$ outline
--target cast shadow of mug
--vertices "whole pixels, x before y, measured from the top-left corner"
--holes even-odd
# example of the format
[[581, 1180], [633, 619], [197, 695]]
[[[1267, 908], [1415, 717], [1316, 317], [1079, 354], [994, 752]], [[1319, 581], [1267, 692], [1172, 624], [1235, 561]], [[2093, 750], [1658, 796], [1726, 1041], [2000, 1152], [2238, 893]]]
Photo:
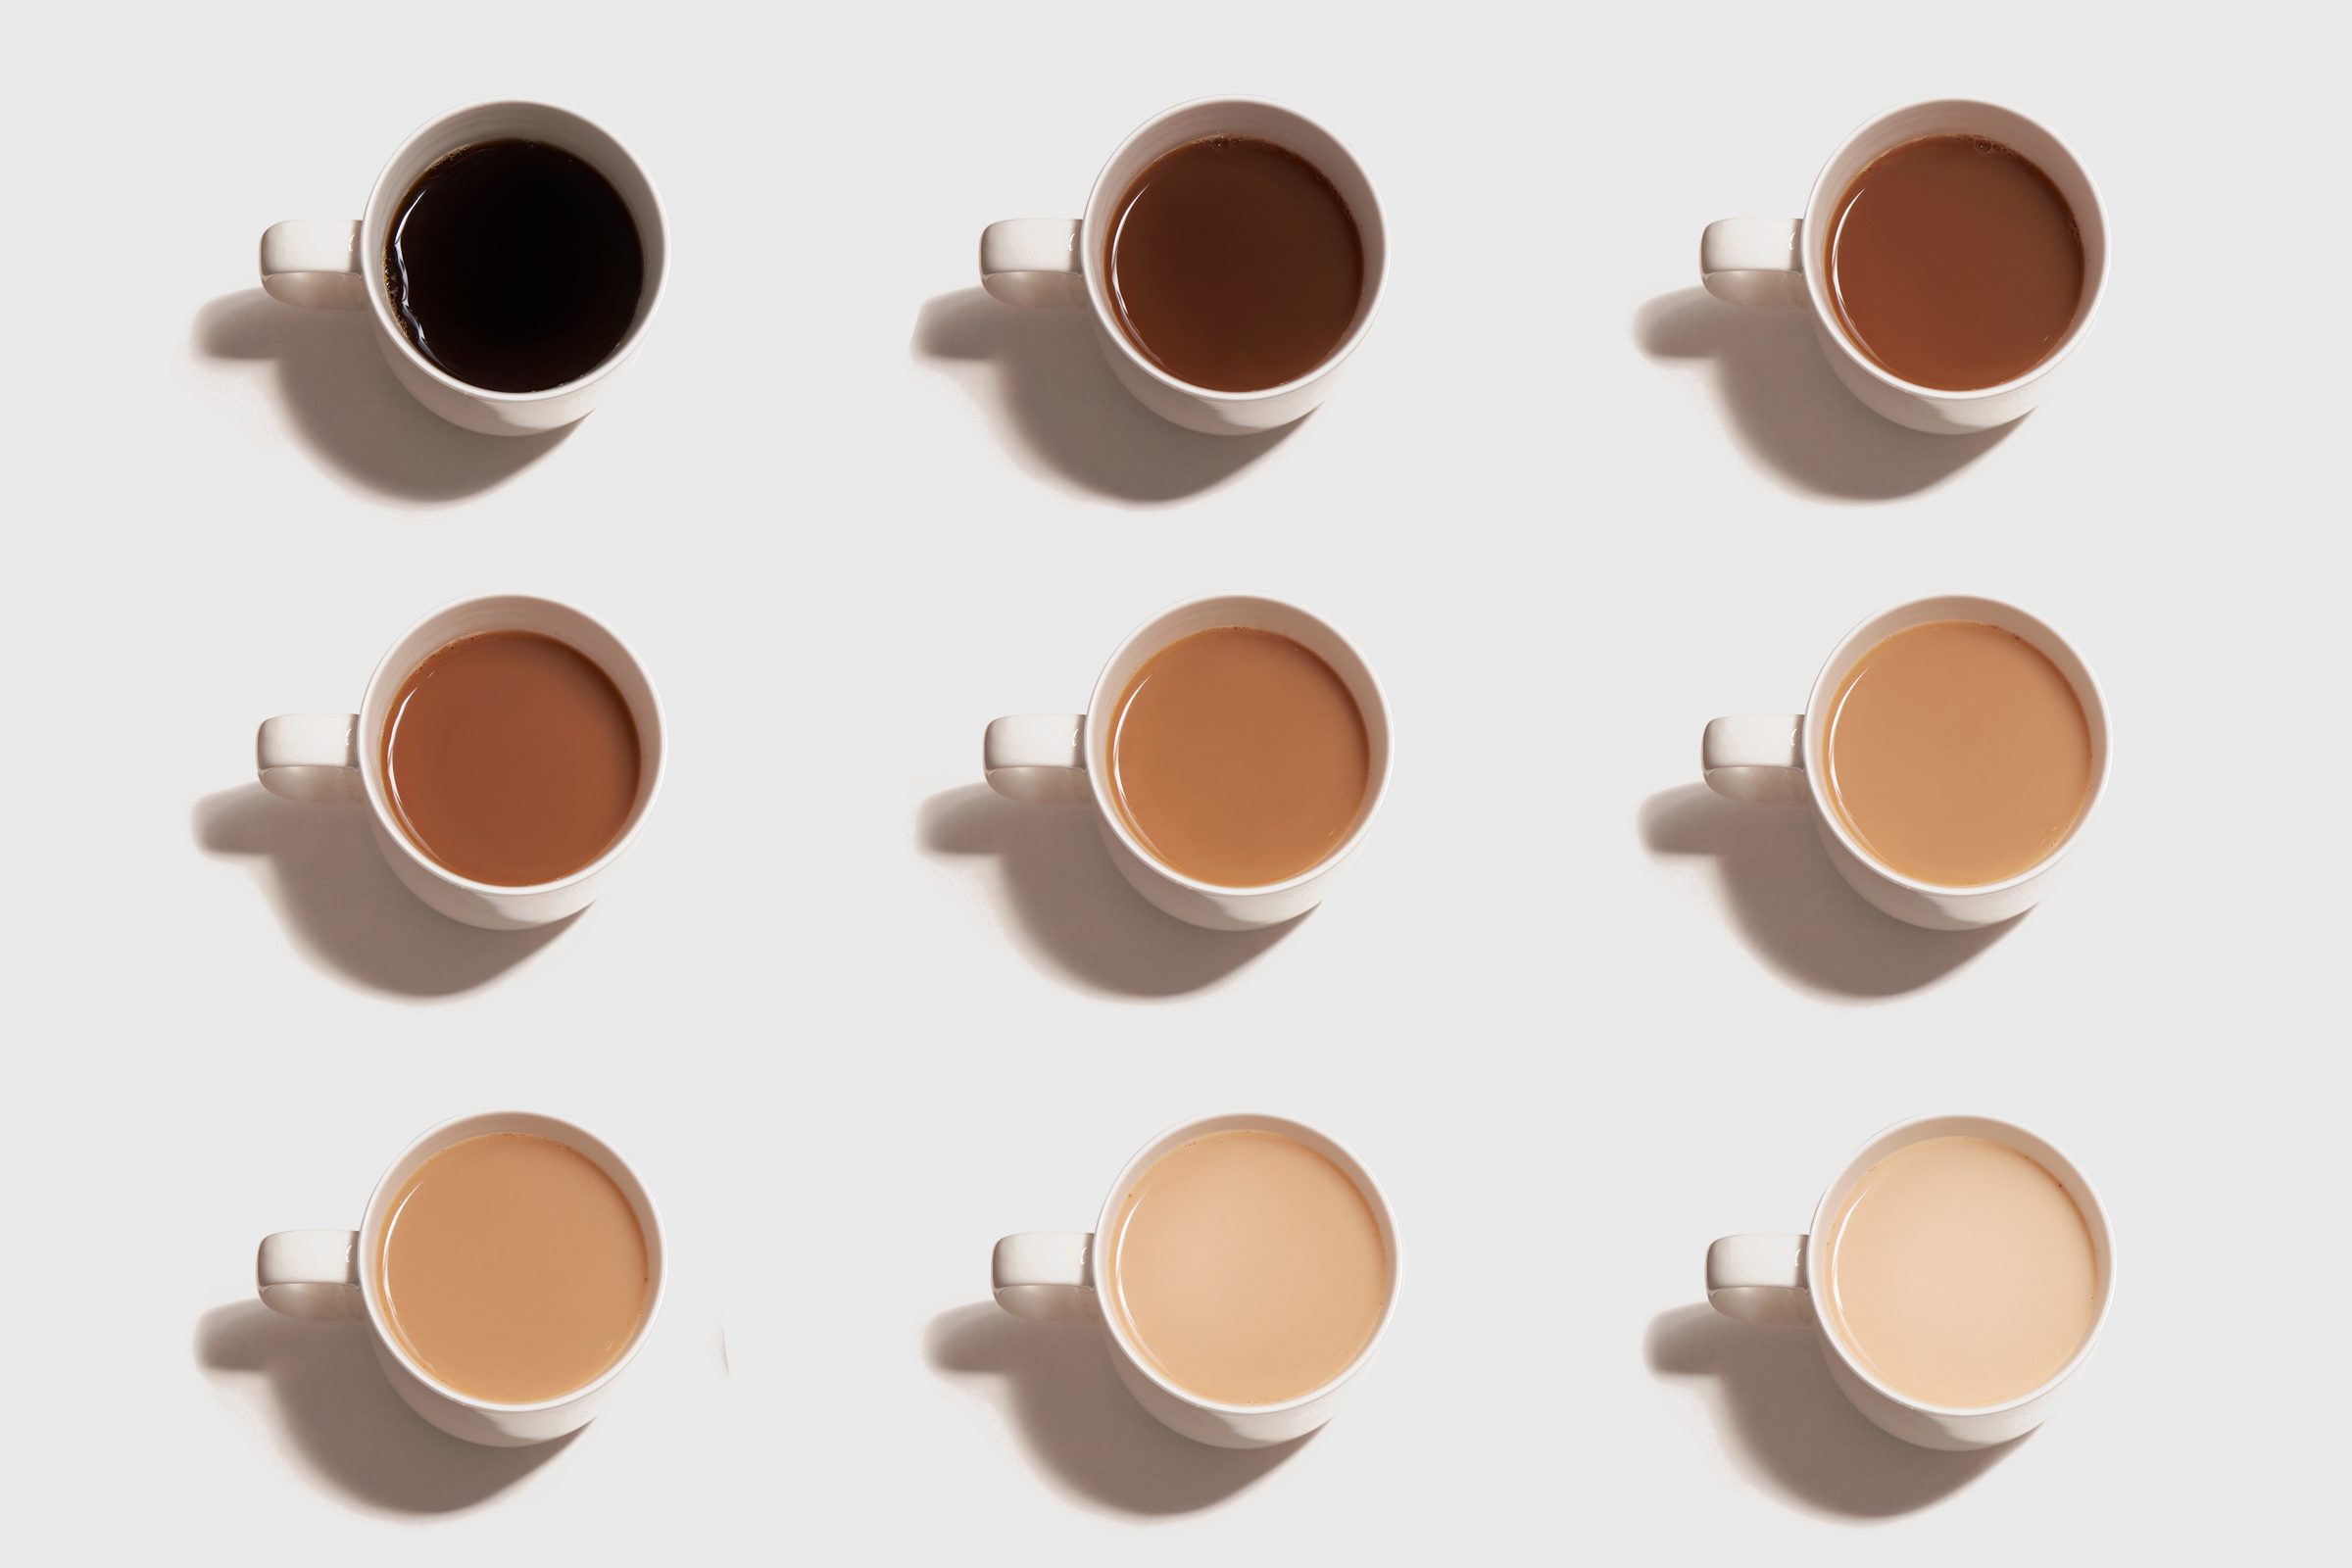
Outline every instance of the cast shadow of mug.
[[394, 1513], [444, 1514], [475, 1506], [517, 1483], [575, 1441], [577, 1434], [524, 1448], [495, 1448], [469, 1444], [442, 1433], [415, 1414], [385, 1381], [362, 1324], [289, 1320], [254, 1300], [214, 1307], [198, 1320], [195, 1350], [200, 1365], [217, 1383], [242, 1385], [257, 1375], [264, 1381], [288, 1446], [321, 1479], [361, 1506]]
[[944, 791], [924, 801], [917, 817], [917, 846], [935, 860], [992, 857], [1016, 939], [1057, 973], [1088, 988], [1123, 996], [1165, 997], [1196, 991], [1221, 980], [1274, 945], [1305, 917], [1255, 931], [1231, 932], [1200, 929], [1164, 914], [1132, 889], [1108, 858], [1092, 812], [1080, 808], [1013, 803], [981, 784]]
[[1717, 389], [1742, 444], [1794, 487], [1828, 498], [1865, 501], [1894, 499], [1931, 488], [2000, 442], [2018, 421], [1972, 435], [1936, 435], [1910, 430], [1870, 411], [1841, 384], [1823, 358], [1809, 310], [1737, 306], [1718, 301], [1701, 288], [1686, 288], [1652, 299], [1635, 315], [1636, 343], [1651, 361], [1710, 361]]
[[1114, 500], [1161, 504], [1200, 493], [1225, 480], [1284, 440], [1297, 424], [1247, 436], [1212, 436], [1184, 429], [1148, 411], [1123, 387], [1105, 363], [1089, 313], [1006, 305], [975, 287], [935, 297], [921, 308], [910, 346], [915, 357], [942, 368], [967, 389], [1026, 466]]
[[1909, 1445], [1880, 1430], [1850, 1404], [1833, 1382], [1811, 1329], [1762, 1326], [1726, 1319], [1704, 1303], [1663, 1311], [1649, 1323], [1644, 1345], [1648, 1366], [1662, 1378], [1705, 1378], [1715, 1385], [1711, 1401], [1737, 1454], [1756, 1473], [1802, 1505], [1826, 1514], [1865, 1518], [1890, 1517], [1926, 1507], [1965, 1486], [2027, 1440], [1966, 1452], [1937, 1451]]
[[1652, 858], [1702, 856], [1714, 858], [1737, 927], [1749, 948], [1784, 977], [1819, 991], [1858, 998], [1884, 998], [1913, 991], [1937, 981], [1990, 946], [2027, 916], [1972, 931], [1935, 931], [1911, 926], [1876, 910], [1847, 885], [1825, 854], [1811, 813], [1798, 808], [1734, 803], [1700, 784], [1667, 789], [1645, 800], [1636, 818], [1640, 837]]
[[367, 812], [350, 807], [283, 801], [255, 784], [205, 796], [191, 813], [198, 846], [216, 858], [261, 858], [271, 900], [298, 945], [346, 978], [377, 991], [412, 997], [442, 997], [479, 987], [540, 950], [580, 916], [525, 931], [492, 931], [467, 926], [431, 910], [405, 888], [382, 859]]
[[451, 502], [481, 493], [503, 482], [561, 443], [574, 426], [524, 437], [486, 436], [464, 429], [427, 411], [399, 384], [371, 336], [368, 312], [303, 308], [282, 304], [256, 287], [215, 299], [197, 314], [193, 335], [197, 353], [215, 363], [265, 362], [272, 366], [284, 422], [304, 446], [345, 479], [390, 499], [417, 503]]
[[1312, 1435], [1270, 1448], [1231, 1450], [1195, 1443], [1165, 1428], [1141, 1407], [1120, 1382], [1096, 1329], [1086, 1326], [1050, 1324], [1019, 1319], [986, 1302], [950, 1310], [931, 1320], [925, 1336], [925, 1353], [934, 1370], [957, 1383], [997, 1380], [1016, 1430], [1039, 1468], [1069, 1494], [1111, 1511], [1136, 1516], [1163, 1516], [1206, 1509], [1253, 1484], [1312, 1441]]

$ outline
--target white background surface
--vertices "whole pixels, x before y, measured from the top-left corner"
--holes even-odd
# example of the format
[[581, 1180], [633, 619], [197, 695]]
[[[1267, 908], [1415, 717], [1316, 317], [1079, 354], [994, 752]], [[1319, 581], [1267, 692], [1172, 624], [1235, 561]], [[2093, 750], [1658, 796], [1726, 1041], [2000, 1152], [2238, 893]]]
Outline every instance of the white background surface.
[[[1478, 4], [1369, 13], [1256, 5], [792, 8], [220, 7], [41, 23], [11, 51], [9, 1054], [10, 1538], [58, 1553], [415, 1562], [570, 1558], [1119, 1560], [1906, 1560], [2285, 1549], [2340, 1470], [2342, 712], [2340, 425], [2342, 190], [2322, 48], [2283, 7], [2231, 6], [2195, 29], [2063, 22], [2051, 7], [1644, 8], [1605, 23]], [[999, 803], [976, 788], [979, 729], [998, 712], [1074, 707], [1125, 630], [1177, 598], [1229, 588], [1296, 598], [1350, 633], [1388, 682], [1401, 748], [1385, 818], [1328, 906], [1280, 936], [1223, 938], [1166, 922], [1117, 882], [1081, 818]], [[252, 727], [273, 711], [346, 709], [396, 631], [445, 599], [510, 586], [578, 601], [634, 641], [669, 704], [674, 766], [659, 815], [612, 895], [559, 934], [500, 939], [441, 921], [395, 886], [356, 815], [271, 801], [250, 783]], [[1399, 1322], [1348, 1410], [1293, 1452], [1242, 1457], [1186, 1446], [1124, 1399], [1096, 1343], [980, 1305], [998, 1234], [1085, 1225], [1125, 1156], [1167, 1122], [1235, 1105], [1288, 1110], [1348, 1140], [1390, 1188], [1410, 1257]], [[1290, 101], [1348, 139], [1383, 192], [1396, 259], [1385, 313], [1334, 403], [1281, 439], [1221, 445], [1160, 425], [1123, 398], [1075, 318], [1014, 313], [972, 289], [975, 235], [993, 218], [1075, 213], [1102, 157], [1159, 107], [1224, 90]], [[2103, 1190], [2121, 1238], [2121, 1294], [2106, 1342], [2049, 1426], [2006, 1452], [1964, 1458], [1904, 1449], [1844, 1406], [1802, 1337], [1717, 1321], [1698, 1305], [1701, 1250], [1719, 1233], [1797, 1228], [1848, 1151], [1887, 1121], [1948, 1107], [2011, 1116], [2062, 1144]], [[504, 1102], [574, 1116], [628, 1152], [663, 1203], [675, 1259], [665, 1318], [607, 1416], [555, 1451], [471, 1450], [416, 1422], [376, 1376], [357, 1331], [272, 1319], [250, 1297], [253, 1244], [271, 1228], [351, 1224], [382, 1164], [428, 1123]], [[1794, 212], [1835, 142], [1887, 104], [1952, 92], [2012, 101], [2067, 135], [2102, 185], [2117, 240], [2106, 312], [2050, 406], [1995, 439], [1940, 442], [1877, 421], [1837, 388], [1796, 316], [1740, 315], [1693, 291], [1697, 229], [1720, 215]], [[1792, 708], [1838, 635], [1884, 603], [1947, 588], [2012, 598], [2065, 629], [2106, 682], [2119, 737], [2112, 790], [2049, 904], [1997, 935], [1941, 937], [1884, 921], [1835, 880], [1802, 820], [1697, 793], [1696, 734], [1714, 713]], [[565, 438], [500, 445], [438, 424], [398, 391], [354, 318], [293, 313], [254, 289], [254, 239], [276, 218], [355, 215], [380, 160], [424, 118], [489, 96], [545, 96], [608, 123], [655, 174], [673, 223], [671, 293], [631, 382]]]

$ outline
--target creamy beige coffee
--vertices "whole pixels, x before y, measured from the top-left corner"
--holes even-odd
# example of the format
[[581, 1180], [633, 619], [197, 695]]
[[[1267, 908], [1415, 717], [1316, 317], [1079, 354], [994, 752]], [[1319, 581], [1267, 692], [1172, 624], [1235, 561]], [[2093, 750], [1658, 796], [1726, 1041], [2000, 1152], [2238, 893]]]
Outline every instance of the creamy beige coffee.
[[1909, 627], [1875, 644], [1845, 672], [1835, 699], [1826, 738], [1828, 794], [1843, 825], [1868, 854], [1901, 875], [1941, 886], [1972, 886], [2000, 881], [2032, 868], [2063, 843], [2089, 802], [2093, 751], [2087, 719], [2069, 680], [2038, 649], [2001, 626], [1945, 619]]
[[1369, 1344], [1389, 1297], [1391, 1262], [1371, 1208], [1354, 1183], [1325, 1155], [1276, 1132], [1246, 1130], [1213, 1134], [1188, 1142], [1156, 1160], [1134, 1186], [1099, 1253], [1102, 1293], [1143, 1359], [1175, 1386], [1203, 1398], [1241, 1406], [1278, 1403], [1312, 1392], [1340, 1375]]
[[494, 1134], [461, 1141], [434, 1154], [407, 1181], [393, 1204], [377, 1252], [379, 1301], [385, 1321], [409, 1355], [433, 1378], [466, 1396], [497, 1403], [528, 1403], [557, 1397], [597, 1378], [628, 1348], [646, 1315], [650, 1287], [647, 1244], [630, 1201], [598, 1164], [562, 1143], [525, 1134]]
[[2055, 1177], [2031, 1157], [2005, 1145], [1973, 1136], [1945, 1136], [1910, 1144], [1873, 1165], [1844, 1200], [1829, 1236], [1813, 1287], [1827, 1326], [1859, 1363], [1892, 1391], [1923, 1403], [1962, 1409], [2001, 1404], [2033, 1392], [2061, 1371], [2087, 1338], [2097, 1317], [2101, 1278], [2090, 1233], [2079, 1208]]

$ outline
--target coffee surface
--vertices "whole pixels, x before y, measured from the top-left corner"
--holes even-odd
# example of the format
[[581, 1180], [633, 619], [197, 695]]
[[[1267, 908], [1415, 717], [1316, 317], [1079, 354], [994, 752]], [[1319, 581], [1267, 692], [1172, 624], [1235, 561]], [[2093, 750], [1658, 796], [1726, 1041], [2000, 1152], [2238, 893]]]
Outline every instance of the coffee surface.
[[625, 830], [635, 807], [641, 768], [639, 737], [626, 703], [601, 667], [563, 641], [534, 633], [491, 632], [454, 641], [427, 657], [400, 687], [385, 720], [379, 760], [393, 812], [412, 840], [434, 861], [473, 881], [523, 887], [561, 879], [596, 860]]
[[501, 392], [534, 392], [562, 385], [594, 369], [616, 348], [634, 319], [645, 278], [641, 237], [622, 198], [591, 165], [550, 144], [510, 138], [467, 146], [441, 159], [416, 179], [396, 210], [382, 262], [393, 310], [411, 343], [437, 368], [470, 385]]
[[495, 1134], [462, 1141], [432, 1155], [403, 1187], [384, 1229], [379, 1255], [379, 1305], [403, 1348], [430, 1376], [463, 1394], [495, 1402], [524, 1403], [557, 1397], [598, 1377], [627, 1348], [645, 1315], [651, 1280], [644, 1234], [625, 1196], [594, 1161], [559, 1142], [522, 1134]]
[[1353, 322], [1364, 285], [1364, 244], [1344, 199], [1321, 172], [1286, 148], [1249, 137], [1219, 136], [1194, 141], [1161, 156], [1137, 176], [1116, 205], [1103, 253], [1112, 313], [1140, 353], [1169, 374], [1193, 385], [1223, 391], [1254, 391], [1279, 385], [1308, 373], [1338, 348]]
[[2082, 1213], [2054, 1177], [2028, 1155], [1986, 1139], [1959, 1136], [1929, 1139], [1902, 1149], [1871, 1167], [1844, 1201], [1828, 1244], [1826, 1313], [1829, 1325], [1859, 1362], [1891, 1389], [1923, 1402], [1965, 1409], [2002, 1403], [2030, 1393], [2057, 1374], [2083, 1344], [2096, 1318], [2100, 1285], [2095, 1251]]
[[2071, 326], [2081, 302], [2086, 270], [2076, 215], [2040, 168], [2003, 144], [1975, 136], [1943, 135], [1913, 140], [1884, 154], [1855, 177], [1838, 203], [1826, 252], [1830, 297], [1848, 337], [1877, 365], [1904, 380], [1936, 389], [1961, 390], [1992, 386], [2026, 373], [2050, 353]]
[[1263, 886], [1304, 872], [1337, 849], [1352, 829], [1363, 807], [1370, 774], [1369, 741], [1362, 715], [1342, 678], [1314, 653], [1288, 637], [1252, 628], [1227, 627], [1199, 632], [1168, 645], [1144, 663], [1119, 700], [1108, 749], [1113, 798], [1125, 822], [1150, 853], [1186, 876], [1224, 886]]
[[1107, 1298], [1145, 1359], [1176, 1386], [1210, 1399], [1233, 1404], [1274, 1404], [1311, 1392], [1342, 1373], [1371, 1339], [1387, 1300], [1391, 1266], [1372, 1211], [1351, 1180], [1325, 1156], [1290, 1138], [1264, 1130], [1218, 1133], [1184, 1144], [1153, 1163], [1128, 1196], [1107, 1249]]
[[2040, 651], [2001, 627], [1952, 619], [1913, 626], [1873, 645], [1846, 673], [1836, 697], [1827, 736], [1829, 794], [1843, 824], [1869, 854], [1901, 874], [1938, 885], [1967, 886], [1998, 881], [2027, 870], [2058, 847], [2078, 821], [2090, 792], [2092, 762], [2089, 727], [2070, 683]]

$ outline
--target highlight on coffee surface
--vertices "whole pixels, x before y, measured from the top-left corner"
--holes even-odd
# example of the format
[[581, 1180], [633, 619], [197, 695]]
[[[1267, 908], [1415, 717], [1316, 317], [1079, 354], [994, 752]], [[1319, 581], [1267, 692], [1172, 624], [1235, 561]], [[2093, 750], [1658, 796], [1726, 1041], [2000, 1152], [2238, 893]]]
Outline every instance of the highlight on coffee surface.
[[599, 1164], [563, 1143], [521, 1133], [496, 1133], [463, 1140], [436, 1152], [411, 1175], [392, 1203], [377, 1249], [378, 1298], [383, 1319], [411, 1358], [430, 1376], [464, 1396], [499, 1403], [530, 1403], [559, 1397], [598, 1378], [625, 1352], [647, 1317], [651, 1285], [647, 1241], [631, 1202]]
[[621, 837], [636, 810], [642, 768], [640, 738], [627, 703], [603, 669], [567, 643], [536, 632], [493, 631], [461, 638], [432, 653], [408, 675], [389, 706], [378, 744], [384, 790], [393, 815], [412, 842], [435, 862], [467, 879], [501, 886], [530, 886], [556, 881], [591, 865]]
[[1342, 1374], [1369, 1345], [1388, 1303], [1394, 1267], [1373, 1211], [1355, 1183], [1326, 1155], [1284, 1134], [1259, 1129], [1212, 1133], [1182, 1144], [1153, 1162], [1126, 1196], [1112, 1233], [1101, 1245], [1103, 1298], [1141, 1357], [1171, 1383], [1200, 1397], [1241, 1406], [1278, 1403], [1312, 1393]]
[[1362, 814], [1371, 775], [1370, 740], [1363, 715], [1343, 678], [1315, 653], [1286, 635], [1234, 625], [1200, 631], [1169, 644], [1144, 662], [1118, 700], [1106, 748], [1111, 795], [1122, 821], [1150, 854], [1180, 873], [1220, 886], [1249, 887], [1276, 883], [1309, 870], [1344, 844]]
[[2063, 341], [2082, 305], [2087, 269], [2078, 218], [2049, 176], [2024, 155], [1981, 135], [1938, 135], [1910, 140], [1884, 153], [1853, 178], [1838, 203], [1821, 257], [1830, 303], [1846, 337], [1872, 362], [1902, 380], [1938, 390], [1963, 391], [1995, 386], [2032, 371]]
[[1146, 359], [1180, 381], [1216, 391], [1249, 392], [1275, 387], [1307, 374], [1339, 348], [1355, 321], [1366, 279], [1363, 239], [1344, 198], [1323, 172], [1286, 147], [1249, 136], [1221, 135], [1193, 140], [1162, 155], [1136, 176], [1116, 205], [1101, 257], [1111, 310], [1125, 335]]

